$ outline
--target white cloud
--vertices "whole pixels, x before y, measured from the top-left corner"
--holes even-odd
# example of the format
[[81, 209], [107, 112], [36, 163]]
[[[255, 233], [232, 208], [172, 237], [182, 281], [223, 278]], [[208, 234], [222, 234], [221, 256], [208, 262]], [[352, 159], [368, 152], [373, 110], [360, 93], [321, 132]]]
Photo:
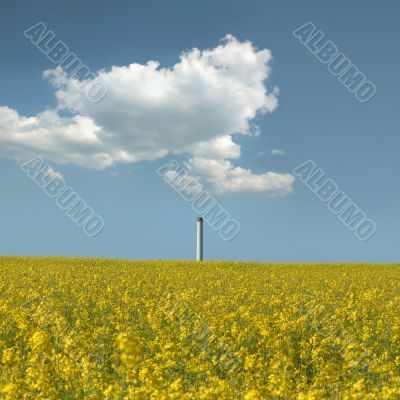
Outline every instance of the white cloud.
[[209, 182], [221, 182], [227, 178], [227, 172], [232, 166], [231, 162], [227, 160], [219, 159], [210, 159], [198, 157], [195, 157], [191, 159], [190, 158], [189, 163], [192, 168], [192, 173], [203, 178], [204, 179]]
[[218, 194], [245, 192], [263, 192], [271, 196], [280, 196], [288, 194], [292, 191], [292, 185], [294, 181], [294, 177], [290, 174], [285, 174], [269, 172], [259, 175], [253, 174], [250, 170], [233, 166], [231, 162], [226, 160], [221, 160], [197, 158], [190, 159], [191, 172], [196, 175], [204, 178], [211, 186], [214, 192]]
[[207, 142], [200, 142], [188, 149], [188, 152], [192, 154], [197, 157], [208, 157], [218, 159], [222, 159], [227, 158], [232, 159], [236, 159], [240, 158], [241, 148], [238, 144], [233, 142], [232, 137], [228, 135], [222, 137], [213, 139]]
[[[252, 121], [256, 115], [274, 111], [277, 106], [277, 90], [268, 90], [265, 85], [270, 69], [271, 54], [269, 50], [258, 50], [249, 41], [241, 42], [229, 34], [220, 45], [215, 48], [201, 51], [195, 48], [181, 54], [179, 62], [169, 68], [162, 68], [156, 60], [143, 65], [114, 66], [108, 71], [99, 71], [97, 78], [103, 81], [107, 87], [107, 95], [98, 103], [90, 102], [81, 90], [82, 83], [65, 75], [61, 68], [45, 71], [44, 76], [54, 85], [58, 102], [57, 110], [47, 110], [35, 116], [26, 117], [7, 107], [0, 107], [0, 154], [22, 161], [38, 156], [60, 164], [71, 163], [87, 168], [102, 169], [121, 163], [132, 163], [143, 160], [155, 160], [170, 154], [189, 154], [201, 178], [215, 186], [219, 192], [234, 192], [244, 190], [287, 193], [291, 187], [286, 175], [271, 173], [255, 175], [248, 170], [233, 166], [229, 160], [239, 160], [241, 151], [240, 145], [233, 141], [233, 134], [245, 135], [258, 132]], [[61, 110], [67, 110], [71, 117], [61, 117]]]
[[222, 194], [230, 192], [234, 193], [246, 191], [249, 192], [264, 192], [271, 196], [282, 196], [292, 192], [292, 185], [294, 181], [294, 177], [290, 174], [285, 174], [269, 172], [259, 175], [253, 174], [250, 170], [239, 167], [235, 167], [227, 171], [227, 179], [221, 182], [217, 182], [215, 185], [215, 191]]
[[270, 153], [272, 154], [270, 155], [275, 155], [280, 156], [278, 155], [283, 155], [285, 154], [283, 150], [279, 149], [272, 149]]

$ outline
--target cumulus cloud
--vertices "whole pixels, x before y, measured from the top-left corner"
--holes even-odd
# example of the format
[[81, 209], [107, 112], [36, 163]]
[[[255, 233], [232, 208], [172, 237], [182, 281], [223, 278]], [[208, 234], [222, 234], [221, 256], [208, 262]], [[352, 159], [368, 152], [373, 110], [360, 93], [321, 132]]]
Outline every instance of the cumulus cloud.
[[245, 192], [263, 192], [271, 196], [280, 196], [288, 194], [292, 192], [292, 185], [294, 181], [294, 177], [290, 174], [285, 174], [269, 172], [259, 175], [253, 174], [250, 170], [239, 167], [235, 167], [229, 160], [223, 160], [207, 159], [195, 157], [190, 160], [191, 173], [196, 176], [200, 176], [210, 183], [214, 192], [218, 194]]
[[284, 151], [280, 149], [272, 149], [270, 153], [272, 154], [270, 155], [275, 155], [277, 156], [284, 155]]
[[228, 135], [222, 137], [211, 140], [207, 142], [200, 142], [191, 147], [188, 152], [198, 157], [208, 157], [216, 159], [222, 159], [226, 158], [231, 159], [238, 159], [241, 154], [241, 147], [236, 143], [234, 143], [232, 137]]
[[[95, 79], [100, 79], [107, 87], [107, 95], [98, 103], [91, 102], [81, 91], [82, 82], [66, 74], [61, 68], [45, 71], [44, 75], [54, 87], [58, 105], [56, 110], [47, 110], [35, 116], [26, 117], [7, 107], [0, 107], [0, 154], [21, 161], [37, 156], [62, 164], [72, 163], [85, 168], [104, 169], [117, 164], [159, 159], [169, 154], [188, 154], [197, 176], [210, 184], [218, 192], [261, 191], [273, 194], [285, 194], [291, 191], [291, 175], [268, 172], [261, 175], [255, 175], [249, 170], [234, 166], [230, 160], [240, 160], [241, 146], [233, 141], [233, 135], [246, 135], [258, 132], [252, 121], [256, 115], [274, 111], [277, 106], [277, 90], [269, 90], [265, 84], [270, 72], [271, 54], [269, 50], [258, 50], [249, 41], [241, 42], [228, 34], [221, 44], [214, 48], [201, 51], [195, 48], [182, 53], [178, 62], [171, 67], [161, 67], [157, 61], [150, 61], [146, 64], [131, 64], [127, 66], [114, 66], [109, 70], [100, 70]], [[61, 111], [68, 111], [69, 118]]]

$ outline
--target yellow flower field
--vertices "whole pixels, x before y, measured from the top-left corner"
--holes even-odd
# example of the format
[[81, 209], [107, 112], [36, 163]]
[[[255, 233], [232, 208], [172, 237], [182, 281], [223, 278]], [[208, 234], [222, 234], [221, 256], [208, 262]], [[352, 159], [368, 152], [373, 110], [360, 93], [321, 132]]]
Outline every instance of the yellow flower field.
[[268, 264], [221, 262], [161, 261], [146, 262], [97, 259], [35, 258], [0, 257], [0, 399], [339, 399], [400, 399], [400, 265], [366, 265]]

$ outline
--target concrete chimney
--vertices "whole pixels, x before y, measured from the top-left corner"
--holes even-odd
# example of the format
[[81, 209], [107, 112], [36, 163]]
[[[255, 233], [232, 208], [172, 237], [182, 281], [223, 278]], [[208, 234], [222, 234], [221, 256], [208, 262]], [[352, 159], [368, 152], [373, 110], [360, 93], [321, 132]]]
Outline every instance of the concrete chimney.
[[202, 261], [203, 259], [203, 219], [202, 217], [198, 217], [196, 223], [197, 239], [196, 258], [197, 261]]

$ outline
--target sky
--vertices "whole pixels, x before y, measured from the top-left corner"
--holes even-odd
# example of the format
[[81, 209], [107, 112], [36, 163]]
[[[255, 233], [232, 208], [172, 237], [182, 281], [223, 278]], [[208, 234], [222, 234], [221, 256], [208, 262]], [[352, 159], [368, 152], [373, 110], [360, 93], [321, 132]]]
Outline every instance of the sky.
[[[397, 51], [399, 3], [395, 1], [238, 1], [51, 1], [4, 0], [0, 5], [0, 222], [0, 255], [49, 255], [150, 259], [193, 259], [195, 255], [195, 220], [204, 215], [204, 257], [209, 260], [222, 259], [281, 262], [399, 262], [398, 224], [400, 220], [399, 157], [399, 55]], [[196, 196], [204, 196], [230, 219], [213, 226], [204, 210], [194, 207]], [[65, 206], [61, 207], [60, 197], [68, 191], [92, 213], [85, 222]], [[353, 67], [363, 80], [351, 82], [340, 72], [332, 73], [333, 60], [340, 55], [346, 59], [348, 68]], [[331, 201], [341, 192], [362, 220], [334, 212]], [[237, 230], [233, 238], [223, 233], [223, 224], [231, 221]], [[195, 182], [195, 192], [185, 189], [184, 182]], [[76, 60], [81, 75], [74, 75], [72, 69]], [[189, 181], [179, 180], [183, 170]]]

